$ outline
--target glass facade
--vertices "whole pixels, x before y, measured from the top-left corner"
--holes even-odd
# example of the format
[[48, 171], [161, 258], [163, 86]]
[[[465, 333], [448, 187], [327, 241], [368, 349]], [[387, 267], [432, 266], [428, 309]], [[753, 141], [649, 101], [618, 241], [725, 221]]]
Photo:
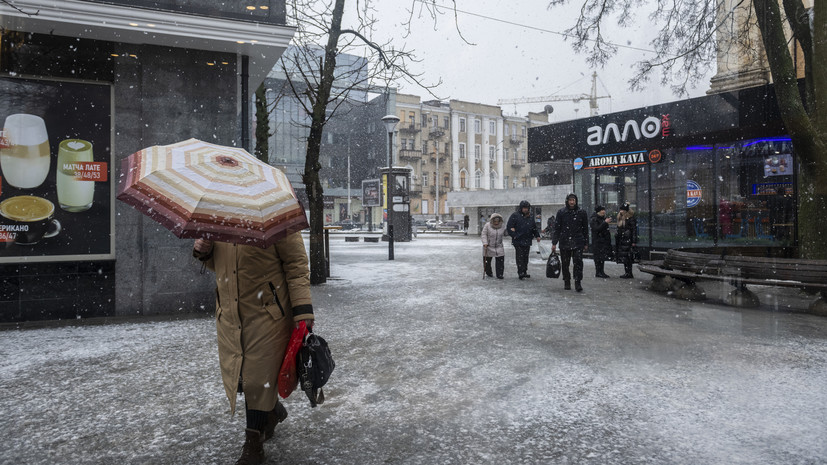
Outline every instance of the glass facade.
[[630, 166], [618, 166], [576, 171], [574, 177], [574, 187], [583, 208], [603, 205], [611, 216], [616, 214], [620, 205], [628, 202], [638, 218], [641, 246], [658, 249], [721, 246], [739, 246], [774, 247], [793, 246], [795, 237], [796, 159], [789, 137], [770, 137], [732, 142], [664, 149], [659, 162]]

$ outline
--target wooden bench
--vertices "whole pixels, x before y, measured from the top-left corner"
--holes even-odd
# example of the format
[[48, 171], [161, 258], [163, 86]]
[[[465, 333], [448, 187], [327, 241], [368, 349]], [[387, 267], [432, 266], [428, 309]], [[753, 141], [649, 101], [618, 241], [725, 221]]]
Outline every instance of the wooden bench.
[[747, 289], [746, 285], [759, 285], [797, 288], [820, 293], [820, 298], [810, 305], [810, 312], [827, 315], [827, 260], [814, 260], [758, 257], [738, 255], [727, 255], [681, 251], [672, 249], [668, 251], [663, 260], [640, 263], [637, 268], [642, 272], [655, 275], [649, 289], [664, 292], [672, 292], [674, 296], [690, 300], [699, 300], [705, 298], [705, 293], [696, 285], [700, 281], [717, 281], [731, 284], [736, 287], [725, 299], [728, 304], [741, 307], [755, 307], [761, 304], [756, 294]]

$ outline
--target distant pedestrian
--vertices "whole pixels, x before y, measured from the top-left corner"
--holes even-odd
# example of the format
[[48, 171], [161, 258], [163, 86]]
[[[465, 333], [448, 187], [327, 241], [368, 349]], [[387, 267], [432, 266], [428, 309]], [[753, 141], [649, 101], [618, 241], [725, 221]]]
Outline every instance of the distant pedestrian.
[[465, 214], [463, 220], [463, 228], [465, 235], [467, 235], [470, 224], [470, 219], [469, 215]]
[[504, 261], [505, 255], [503, 242], [505, 230], [503, 219], [501, 215], [497, 213], [493, 213], [488, 221], [482, 229], [481, 238], [484, 249], [484, 266], [485, 274], [489, 277], [493, 276], [491, 265], [492, 258], [495, 258], [496, 276], [499, 280], [504, 278]]
[[246, 438], [237, 465], [259, 464], [265, 462], [263, 442], [273, 436], [276, 425], [287, 417], [287, 411], [278, 400], [277, 378], [294, 326], [303, 320], [311, 327], [314, 319], [311, 296], [308, 260], [301, 234], [293, 233], [266, 248], [197, 239], [192, 253], [216, 274], [216, 313], [218, 356], [225, 392], [230, 404], [230, 412], [235, 413], [237, 394], [243, 391], [246, 415]]
[[483, 214], [481, 214], [478, 222], [479, 232], [481, 233], [483, 227], [488, 220]]
[[577, 196], [572, 193], [566, 197], [565, 206], [558, 211], [556, 215], [552, 239], [552, 254], [556, 249], [556, 245], [560, 244], [561, 263], [565, 290], [571, 290], [571, 274], [569, 269], [570, 263], [574, 261], [574, 271], [575, 288], [578, 293], [583, 290], [581, 282], [583, 277], [583, 253], [588, 247], [588, 237], [589, 231], [587, 214], [579, 208]]
[[602, 278], [610, 278], [605, 274], [604, 267], [605, 261], [609, 260], [612, 246], [610, 229], [611, 217], [607, 217], [605, 208], [602, 206], [597, 206], [594, 213], [590, 219], [590, 223], [592, 242], [592, 250], [595, 267], [595, 277]]
[[625, 274], [619, 277], [629, 279], [633, 278], [632, 268], [634, 261], [634, 255], [638, 238], [638, 232], [634, 215], [634, 211], [630, 210], [630, 205], [627, 203], [620, 207], [620, 210], [617, 216], [617, 230], [616, 234], [617, 252], [617, 260], [624, 265]]
[[540, 237], [539, 232], [533, 217], [530, 212], [531, 206], [528, 201], [524, 200], [520, 202], [517, 210], [510, 217], [506, 226], [508, 233], [512, 239], [512, 244], [515, 248], [518, 277], [521, 280], [531, 277], [527, 272], [528, 260], [532, 239], [536, 238], [539, 245]]
[[554, 214], [547, 219], [547, 223], [546, 228], [542, 229], [543, 237], [550, 239], [551, 238], [554, 227]]

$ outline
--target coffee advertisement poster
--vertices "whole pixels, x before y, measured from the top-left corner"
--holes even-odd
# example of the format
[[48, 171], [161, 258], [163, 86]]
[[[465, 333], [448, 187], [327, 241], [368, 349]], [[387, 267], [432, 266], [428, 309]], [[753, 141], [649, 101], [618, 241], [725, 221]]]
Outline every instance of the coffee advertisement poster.
[[114, 259], [114, 235], [112, 161], [112, 88], [109, 84], [2, 77], [0, 81], [0, 188], [0, 263], [10, 263], [110, 259]]

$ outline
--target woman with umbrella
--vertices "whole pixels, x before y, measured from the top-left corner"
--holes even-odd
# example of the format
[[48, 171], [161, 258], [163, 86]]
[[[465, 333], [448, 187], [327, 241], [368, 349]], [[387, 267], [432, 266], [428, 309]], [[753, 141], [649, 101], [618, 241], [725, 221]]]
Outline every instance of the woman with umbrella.
[[287, 417], [286, 409], [278, 402], [277, 376], [294, 326], [305, 319], [310, 326], [314, 318], [311, 298], [308, 261], [301, 233], [293, 233], [266, 248], [197, 239], [192, 253], [216, 274], [216, 318], [220, 364], [225, 391], [234, 413], [238, 391], [245, 393], [246, 437], [237, 465], [259, 464], [264, 462], [263, 442], [273, 436], [276, 425]]

